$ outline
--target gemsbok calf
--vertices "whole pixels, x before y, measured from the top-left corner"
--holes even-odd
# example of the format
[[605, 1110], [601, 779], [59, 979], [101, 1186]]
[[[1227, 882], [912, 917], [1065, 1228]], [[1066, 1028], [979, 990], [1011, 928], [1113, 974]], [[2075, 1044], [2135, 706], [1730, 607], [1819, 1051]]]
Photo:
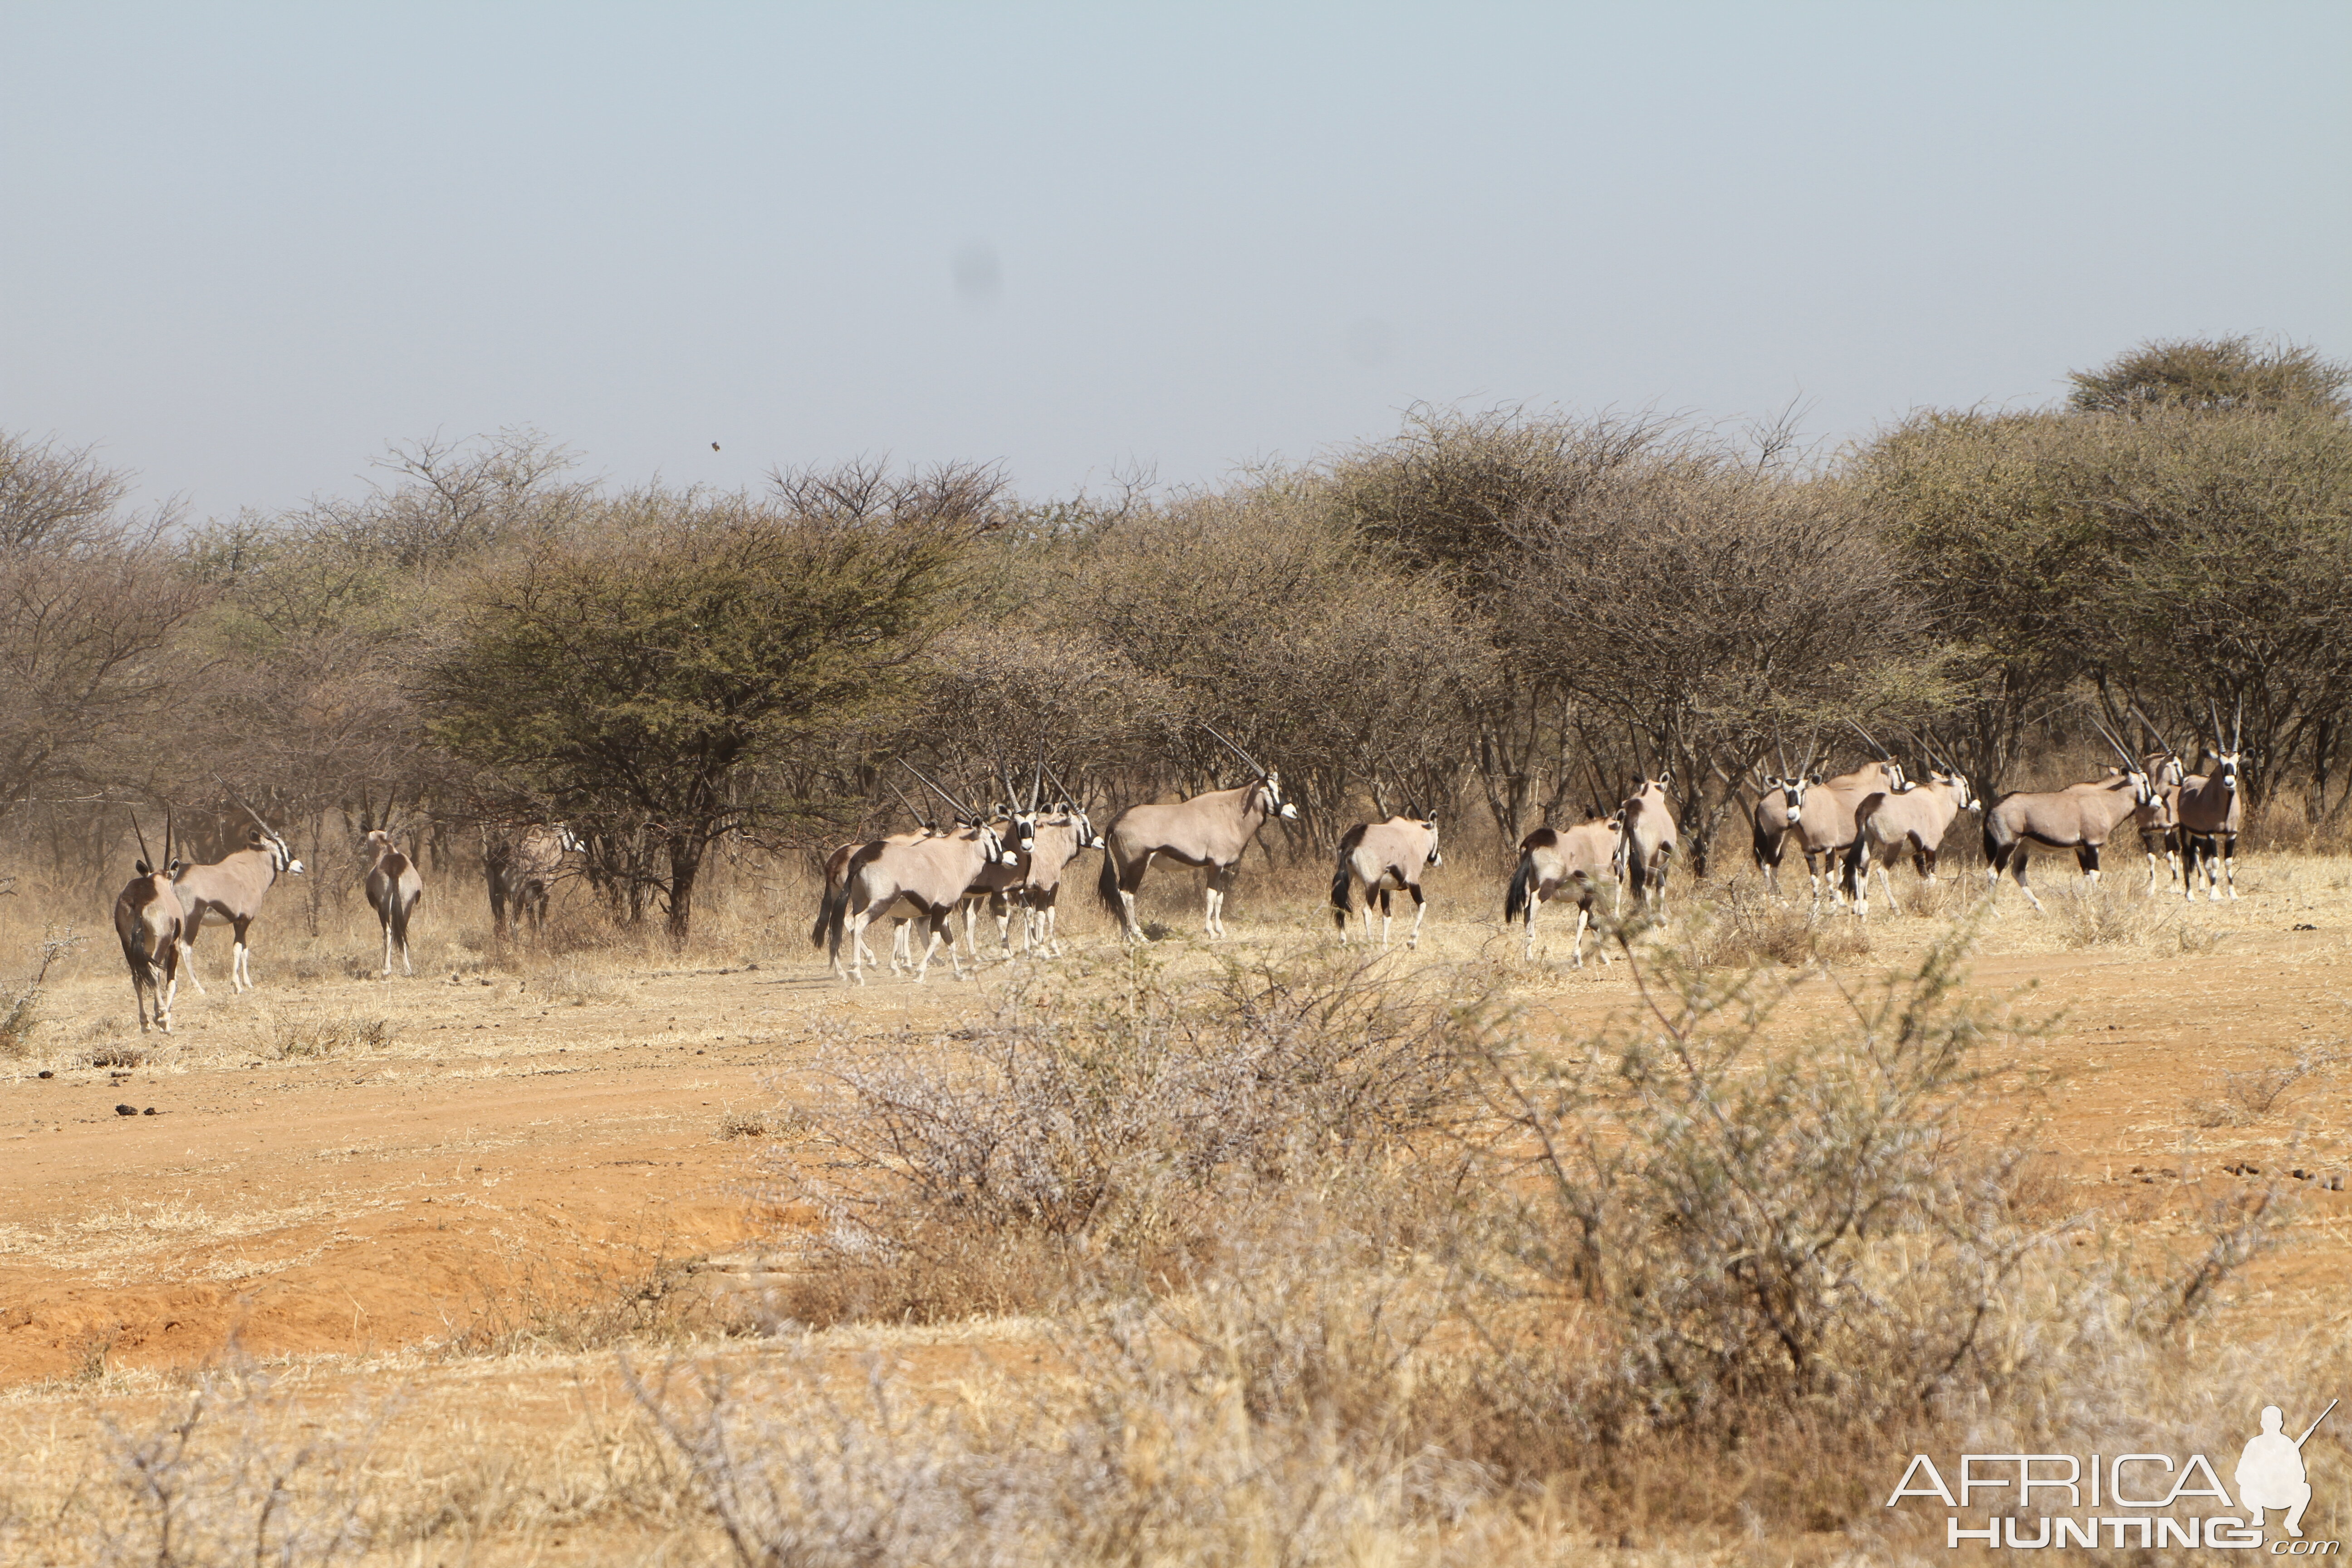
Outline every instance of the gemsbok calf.
[[2021, 792], [2004, 796], [1984, 815], [1983, 846], [1988, 866], [1988, 893], [1996, 889], [2004, 868], [2012, 870], [2017, 884], [2037, 913], [2044, 908], [2025, 880], [2030, 845], [2073, 849], [2088, 882], [2098, 880], [2100, 851], [2118, 827], [2156, 797], [2144, 764], [2094, 720], [2124, 764], [2124, 772], [2053, 792]]
[[237, 803], [257, 823], [246, 847], [212, 864], [184, 865], [174, 875], [174, 889], [183, 912], [182, 933], [177, 943], [180, 963], [201, 994], [207, 994], [193, 962], [193, 944], [205, 924], [217, 921], [230, 925], [233, 934], [231, 976], [232, 994], [254, 988], [249, 971], [248, 931], [280, 875], [302, 875], [305, 869], [281, 837], [239, 799]]
[[171, 1015], [176, 986], [183, 912], [172, 881], [181, 863], [170, 855], [173, 846], [171, 818], [167, 813], [165, 835], [167, 859], [159, 865], [152, 860], [142, 833], [139, 834], [142, 857], [134, 863], [135, 877], [120, 893], [113, 908], [113, 921], [132, 983], [142, 1033], [149, 1032], [149, 1000], [152, 996], [154, 1021], [164, 1034], [172, 1033]]
[[1663, 772], [1655, 777], [1643, 779], [1623, 804], [1621, 836], [1617, 855], [1626, 879], [1619, 887], [1616, 904], [1622, 913], [1623, 892], [1629, 885], [1645, 910], [1654, 915], [1664, 914], [1666, 877], [1678, 843], [1674, 806], [1666, 792], [1671, 774]]
[[420, 874], [412, 858], [397, 848], [386, 830], [369, 831], [364, 839], [373, 857], [363, 884], [369, 903], [378, 916], [385, 942], [382, 974], [390, 975], [394, 945], [397, 942], [404, 975], [413, 976], [407, 930], [424, 891]]
[[1178, 803], [1133, 805], [1118, 814], [1105, 831], [1105, 858], [1097, 883], [1099, 902], [1120, 924], [1129, 941], [1145, 940], [1136, 914], [1136, 895], [1155, 857], [1206, 869], [1204, 931], [1212, 939], [1226, 935], [1221, 910], [1243, 858], [1263, 823], [1270, 819], [1297, 820], [1297, 809], [1283, 796], [1278, 772], [1261, 769], [1254, 782], [1240, 787], [1206, 793]]
[[1889, 869], [1907, 858], [1912, 860], [1923, 883], [1937, 883], [1936, 867], [1942, 839], [1958, 813], [1980, 807], [1963, 773], [1930, 768], [1928, 780], [1904, 793], [1882, 792], [1867, 796], [1857, 809], [1856, 914], [1866, 921], [1868, 913], [1867, 887], [1871, 869], [1875, 868], [1891, 910], [1899, 915], [1902, 911], [1892, 890]]
[[1381, 822], [1355, 825], [1339, 841], [1330, 898], [1340, 944], [1346, 946], [1353, 884], [1362, 882], [1366, 893], [1362, 915], [1365, 942], [1370, 942], [1372, 907], [1377, 900], [1381, 917], [1381, 949], [1385, 952], [1390, 944], [1392, 893], [1409, 891], [1416, 909], [1406, 947], [1414, 950], [1427, 906], [1421, 881], [1425, 868], [1443, 866], [1436, 820], [1412, 814]]
[[[1522, 839], [1519, 862], [1506, 894], [1506, 923], [1523, 917], [1526, 924], [1525, 955], [1531, 960], [1536, 952], [1536, 919], [1541, 905], [1561, 896], [1573, 896], [1579, 908], [1571, 952], [1575, 967], [1583, 967], [1581, 945], [1600, 882], [1612, 879], [1620, 851], [1622, 825], [1614, 818], [1591, 820], [1567, 829], [1538, 828]], [[1612, 962], [1604, 939], [1596, 942], [1604, 966]]]

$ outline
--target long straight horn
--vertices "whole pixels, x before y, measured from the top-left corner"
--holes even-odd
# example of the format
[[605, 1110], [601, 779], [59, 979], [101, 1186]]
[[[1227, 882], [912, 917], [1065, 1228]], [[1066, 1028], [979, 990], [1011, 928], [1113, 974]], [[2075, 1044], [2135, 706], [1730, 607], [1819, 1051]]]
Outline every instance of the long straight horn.
[[2125, 764], [2126, 772], [2140, 772], [2144, 766], [2142, 761], [2133, 756], [2126, 746], [2116, 737], [2096, 715], [2093, 713], [2090, 717], [2093, 726]]
[[1843, 721], [1863, 739], [1878, 760], [1884, 762], [1892, 760], [1892, 755], [1866, 731], [1855, 721], [1849, 719]]
[[893, 782], [885, 780], [886, 784], [916, 821], [919, 826], [929, 828], [932, 824], [907, 795]]
[[2130, 711], [2144, 726], [2156, 745], [2162, 747], [2168, 756], [2177, 754], [2162, 729], [2147, 717], [2135, 700], [2130, 705]]
[[1236, 754], [1251, 769], [1261, 776], [1265, 776], [1267, 772], [1255, 759], [1213, 727], [1203, 722], [1202, 727]]
[[174, 852], [173, 815], [172, 809], [167, 804], [167, 812], [164, 836], [166, 847], [164, 852], [166, 867], [172, 861]]
[[920, 782], [949, 805], [951, 810], [961, 817], [970, 818], [972, 815], [970, 809], [910, 763], [900, 758], [899, 763]]
[[139, 824], [134, 809], [126, 807], [133, 826], [135, 835], [139, 840], [142, 858], [152, 872], [159, 868], [143, 837], [143, 832]]
[[1033, 784], [1029, 797], [1028, 809], [1033, 816], [1038, 811], [1042, 804], [1045, 771], [1042, 756], [1036, 762], [1033, 777]]
[[215, 772], [215, 778], [236, 805], [245, 811], [266, 834], [274, 834], [274, 831], [227, 782]]
[[2209, 694], [2208, 703], [2212, 736], [2214, 752], [2218, 756], [2222, 748], [2222, 731], [2219, 718], [2218, 705]]
[[2235, 699], [2231, 733], [2231, 751], [2234, 755], [2242, 751], [2243, 698], [2242, 693]]

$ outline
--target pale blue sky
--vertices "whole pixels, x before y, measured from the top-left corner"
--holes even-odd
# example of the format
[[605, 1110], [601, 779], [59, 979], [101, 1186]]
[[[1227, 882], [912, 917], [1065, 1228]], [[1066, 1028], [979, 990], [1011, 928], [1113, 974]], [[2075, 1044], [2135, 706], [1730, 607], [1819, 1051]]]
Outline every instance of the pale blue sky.
[[1816, 436], [1846, 438], [1918, 405], [2050, 400], [2065, 374], [2151, 336], [2248, 330], [2352, 356], [2352, 5], [2138, 4], [1506, 6], [49, 5], [0, 8], [0, 426], [89, 443], [204, 515], [344, 491], [387, 438], [534, 424], [613, 479], [753, 483], [767, 468], [868, 454], [1003, 460], [1025, 493], [1060, 492], [1136, 461], [1177, 482], [1389, 433], [1412, 401], [1659, 406], [1738, 419], [1804, 399]]

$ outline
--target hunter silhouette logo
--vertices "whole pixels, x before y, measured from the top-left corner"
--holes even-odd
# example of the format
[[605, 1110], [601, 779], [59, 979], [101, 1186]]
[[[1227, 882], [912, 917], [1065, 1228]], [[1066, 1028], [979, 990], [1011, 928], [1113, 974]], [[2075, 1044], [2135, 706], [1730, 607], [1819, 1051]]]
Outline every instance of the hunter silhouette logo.
[[2285, 1510], [2283, 1527], [2290, 1537], [2302, 1538], [2300, 1521], [2312, 1496], [2301, 1448], [2338, 1402], [2333, 1401], [2300, 1436], [2290, 1440], [2283, 1431], [2284, 1413], [2278, 1405], [2266, 1405], [2261, 1413], [2261, 1432], [2247, 1442], [2234, 1474], [2242, 1505], [2251, 1512], [2250, 1528], [2261, 1529], [2265, 1510]]
[[2339, 1403], [2333, 1399], [2298, 1436], [2289, 1434], [2281, 1406], [2264, 1405], [2226, 1487], [2220, 1468], [2202, 1453], [1966, 1453], [1939, 1471], [1935, 1458], [1915, 1454], [1885, 1506], [1897, 1509], [1912, 1499], [1933, 1499], [1948, 1508], [1945, 1535], [1949, 1549], [1971, 1543], [1992, 1549], [2263, 1549], [2266, 1514], [2284, 1535], [2267, 1542], [2271, 1556], [2336, 1556], [2343, 1551], [2339, 1541], [2305, 1541], [2302, 1524], [2313, 1493], [2304, 1447]]

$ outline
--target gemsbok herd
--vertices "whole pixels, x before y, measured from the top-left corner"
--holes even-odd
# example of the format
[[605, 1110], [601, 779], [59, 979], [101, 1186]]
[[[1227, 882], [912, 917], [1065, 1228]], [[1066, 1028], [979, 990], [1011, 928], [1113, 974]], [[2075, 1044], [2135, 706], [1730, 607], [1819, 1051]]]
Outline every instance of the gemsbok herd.
[[[862, 985], [877, 957], [865, 934], [877, 919], [892, 922], [890, 971], [922, 984], [942, 944], [957, 978], [982, 961], [977, 928], [982, 904], [995, 920], [1000, 957], [1013, 958], [1013, 912], [1021, 912], [1020, 952], [1058, 954], [1057, 904], [1066, 872], [1082, 852], [1100, 850], [1097, 899], [1126, 941], [1145, 939], [1136, 899], [1150, 866], [1160, 859], [1205, 872], [1202, 930], [1211, 939], [1225, 936], [1224, 906], [1244, 857], [1266, 822], [1299, 820], [1279, 774], [1213, 728], [1208, 731], [1245, 769], [1245, 783], [1171, 803], [1131, 805], [1096, 827], [1092, 812], [1040, 763], [1025, 793], [1003, 774], [1003, 799], [984, 811], [904, 762], [899, 765], [953, 814], [943, 824], [891, 786], [918, 822], [916, 829], [841, 846], [828, 858], [812, 940], [844, 983]], [[1906, 860], [1932, 885], [1945, 837], [1962, 812], [1979, 811], [1989, 891], [2007, 873], [2036, 912], [2044, 907], [2025, 876], [2033, 848], [2071, 851], [2088, 883], [2100, 878], [2102, 853], [2129, 826], [2148, 859], [2147, 896], [2172, 879], [2189, 899], [2201, 871], [2209, 900], [2235, 899], [2243, 712], [2224, 734], [2218, 705], [2209, 704], [2210, 767], [2198, 774], [2136, 706], [2130, 710], [2155, 744], [2134, 754], [2115, 726], [2090, 721], [2117, 761], [2103, 776], [2054, 790], [2010, 793], [1987, 805], [1962, 770], [1919, 741], [1930, 765], [1921, 780], [1857, 726], [1873, 756], [1847, 773], [1824, 776], [1811, 754], [1749, 773], [1751, 854], [1769, 900], [1781, 898], [1778, 873], [1790, 839], [1805, 858], [1814, 916], [1824, 899], [1866, 921], [1873, 872], [1891, 910], [1902, 913], [1889, 872]], [[167, 811], [163, 858], [153, 858], [133, 816], [141, 855], [112, 910], [142, 1029], [169, 1031], [180, 974], [205, 991], [192, 961], [194, 941], [208, 922], [231, 928], [230, 991], [252, 990], [249, 931], [278, 878], [305, 874], [285, 838], [230, 789], [229, 797], [254, 823], [245, 846], [209, 864], [184, 859]], [[1615, 809], [1569, 826], [1542, 826], [1524, 837], [1503, 900], [1504, 923], [1521, 922], [1529, 958], [1541, 907], [1564, 897], [1577, 907], [1570, 956], [1581, 968], [1586, 933], [1622, 915], [1628, 890], [1644, 916], [1662, 915], [1683, 819], [1668, 772], [1643, 775]], [[1417, 808], [1351, 826], [1339, 836], [1328, 903], [1339, 943], [1348, 944], [1356, 890], [1362, 889], [1361, 937], [1389, 948], [1396, 894], [1414, 905], [1404, 947], [1416, 948], [1428, 910], [1425, 874], [1444, 864], [1434, 815]], [[496, 938], [545, 923], [549, 889], [589, 845], [563, 823], [485, 831], [482, 858]], [[419, 868], [385, 827], [363, 835], [365, 895], [383, 929], [381, 975], [413, 974], [408, 931], [425, 891]], [[1612, 900], [1606, 918], [1594, 908], [1604, 889]], [[961, 951], [952, 917], [963, 912]]]

